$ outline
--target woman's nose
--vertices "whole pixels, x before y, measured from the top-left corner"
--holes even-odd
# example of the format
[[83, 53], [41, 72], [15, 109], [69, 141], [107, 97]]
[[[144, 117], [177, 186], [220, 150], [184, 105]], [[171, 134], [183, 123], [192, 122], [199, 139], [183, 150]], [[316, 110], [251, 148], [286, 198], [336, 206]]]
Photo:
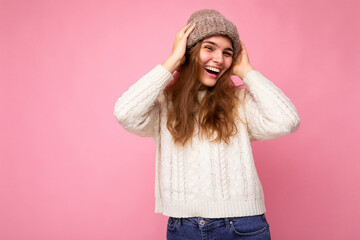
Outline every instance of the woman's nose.
[[215, 51], [213, 54], [213, 61], [217, 62], [221, 64], [223, 61], [223, 57], [221, 52]]

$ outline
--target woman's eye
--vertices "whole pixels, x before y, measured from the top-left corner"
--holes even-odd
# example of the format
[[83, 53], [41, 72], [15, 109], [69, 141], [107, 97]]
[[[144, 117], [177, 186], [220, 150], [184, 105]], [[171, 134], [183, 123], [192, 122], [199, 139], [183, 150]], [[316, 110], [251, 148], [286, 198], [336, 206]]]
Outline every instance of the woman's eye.
[[231, 55], [233, 54], [226, 52], [224, 54], [229, 56], [233, 56]]
[[208, 46], [204, 47], [210, 50], [212, 50], [212, 48]]

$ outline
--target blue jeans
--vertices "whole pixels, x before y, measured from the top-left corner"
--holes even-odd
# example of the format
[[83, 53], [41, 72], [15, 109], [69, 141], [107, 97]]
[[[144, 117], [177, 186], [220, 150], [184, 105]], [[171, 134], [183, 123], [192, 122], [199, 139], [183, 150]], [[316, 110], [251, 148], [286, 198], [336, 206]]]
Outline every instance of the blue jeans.
[[220, 218], [204, 218], [200, 217], [182, 218], [177, 218], [169, 217], [167, 228], [167, 240], [229, 240], [233, 239], [256, 240], [271, 240], [269, 226], [264, 214], [260, 215], [242, 217]]

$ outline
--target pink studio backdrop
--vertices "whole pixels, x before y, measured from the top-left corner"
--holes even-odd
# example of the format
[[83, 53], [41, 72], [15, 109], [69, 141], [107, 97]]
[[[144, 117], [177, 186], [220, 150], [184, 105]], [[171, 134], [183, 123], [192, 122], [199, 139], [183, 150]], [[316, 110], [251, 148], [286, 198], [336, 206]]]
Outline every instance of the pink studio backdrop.
[[210, 1], [91, 1], [11, 1], [1, 0], [0, 5], [0, 234], [0, 240], [60, 240], [165, 239], [167, 217], [154, 213], [155, 144], [151, 138], [141, 138], [125, 132], [113, 116], [113, 108], [118, 97], [143, 75], [162, 62], [170, 55], [175, 34], [184, 25], [192, 12], [201, 8], [215, 8], [235, 23], [246, 46], [253, 66], [284, 91], [298, 109], [302, 124], [297, 132], [276, 140], [252, 143], [255, 161], [264, 190], [269, 224], [272, 238], [277, 240], [324, 239], [360, 239], [358, 224], [360, 213], [360, 157], [357, 139], [359, 132], [359, 64], [360, 58], [359, 1], [300, 0], [294, 1]]

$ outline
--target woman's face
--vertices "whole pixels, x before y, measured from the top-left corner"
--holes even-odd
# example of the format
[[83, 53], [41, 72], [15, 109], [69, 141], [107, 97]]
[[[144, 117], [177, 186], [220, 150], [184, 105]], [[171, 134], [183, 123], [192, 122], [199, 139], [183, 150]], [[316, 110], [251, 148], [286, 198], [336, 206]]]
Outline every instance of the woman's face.
[[203, 85], [200, 90], [206, 89], [208, 87], [213, 87], [216, 83], [219, 78], [228, 70], [232, 63], [233, 49], [231, 40], [229, 38], [222, 36], [211, 36], [213, 37], [205, 38], [202, 42], [200, 52], [200, 61], [204, 67], [203, 72], [200, 77], [200, 81]]

